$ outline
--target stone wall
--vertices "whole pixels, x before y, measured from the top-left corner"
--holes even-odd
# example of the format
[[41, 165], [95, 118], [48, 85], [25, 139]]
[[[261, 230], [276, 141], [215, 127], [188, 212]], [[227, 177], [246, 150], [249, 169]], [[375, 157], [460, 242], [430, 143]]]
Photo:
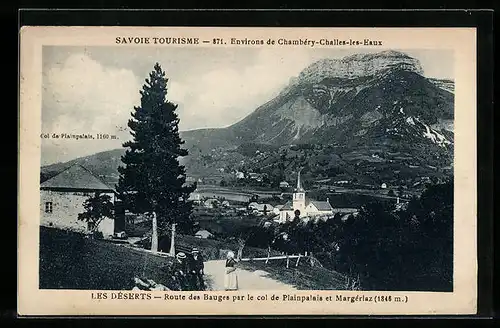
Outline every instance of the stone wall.
[[[78, 214], [84, 212], [83, 203], [94, 193], [52, 191], [50, 190], [40, 190], [41, 201], [40, 204], [40, 224], [44, 226], [51, 226], [64, 229], [82, 232], [86, 232], [88, 231], [86, 222], [78, 220]], [[114, 234], [114, 220], [111, 218], [105, 218], [98, 227], [98, 231], [102, 232], [104, 236], [108, 236]], [[50, 202], [52, 203], [52, 213], [46, 212], [46, 204]], [[113, 202], [114, 200], [114, 193], [103, 193], [110, 196]]]

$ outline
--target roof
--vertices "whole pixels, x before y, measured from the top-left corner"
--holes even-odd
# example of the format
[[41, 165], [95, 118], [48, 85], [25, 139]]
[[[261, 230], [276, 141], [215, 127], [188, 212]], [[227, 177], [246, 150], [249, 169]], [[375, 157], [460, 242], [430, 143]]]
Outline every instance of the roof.
[[[310, 204], [314, 205], [319, 211], [332, 211], [333, 207], [331, 205], [328, 201], [318, 201], [310, 199], [306, 199], [306, 206]], [[291, 201], [287, 201], [280, 209], [280, 211], [288, 211], [293, 210], [293, 204]]]
[[91, 171], [78, 164], [72, 166], [53, 177], [47, 180], [40, 185], [40, 189], [48, 189], [46, 190], [55, 189], [81, 190], [104, 191], [114, 191], [114, 189], [106, 184], [92, 173]]
[[280, 210], [281, 211], [289, 210], [293, 210], [292, 206], [292, 202], [291, 201], [287, 201], [289, 202], [286, 202]]
[[359, 211], [359, 209], [355, 208], [335, 208], [334, 211], [340, 213], [354, 213]]
[[325, 201], [321, 201], [311, 200], [310, 203], [316, 207], [319, 211], [329, 211], [333, 210], [333, 209], [329, 202]]
[[272, 210], [273, 208], [273, 206], [269, 204], [256, 204], [253, 206], [256, 210], [263, 211], [264, 211], [264, 207], [266, 207], [266, 210]]
[[201, 235], [208, 236], [213, 235], [213, 234], [206, 230], [200, 230], [196, 232], [195, 235]]
[[343, 221], [347, 220], [351, 215], [355, 218], [356, 216], [357, 218], [358, 213], [356, 212], [357, 213], [352, 213], [343, 215], [341, 218], [342, 222]]

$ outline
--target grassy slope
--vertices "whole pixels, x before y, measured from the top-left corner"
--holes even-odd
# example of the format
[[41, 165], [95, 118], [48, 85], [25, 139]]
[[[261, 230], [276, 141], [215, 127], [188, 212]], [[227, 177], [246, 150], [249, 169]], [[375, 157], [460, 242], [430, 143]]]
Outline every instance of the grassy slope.
[[300, 290], [344, 290], [346, 281], [344, 276], [336, 272], [317, 266], [311, 267], [306, 259], [300, 259], [298, 267], [295, 267], [296, 259], [290, 259], [289, 268], [286, 268], [286, 260], [282, 260], [270, 260], [267, 264], [263, 261], [244, 262], [240, 262], [241, 268], [251, 271], [262, 270], [269, 273], [269, 277], [282, 282], [293, 286]]
[[[266, 264], [264, 261], [256, 261], [240, 262], [240, 268], [251, 271], [260, 270], [268, 272], [270, 278], [292, 285], [301, 290], [341, 290], [345, 289], [345, 277], [338, 273], [318, 266], [312, 267], [303, 258], [299, 262], [299, 266], [295, 268], [296, 259], [291, 259], [288, 270], [286, 267], [286, 260], [273, 260]], [[178, 244], [187, 247], [196, 247], [201, 249], [206, 260], [225, 259], [224, 254], [219, 251], [229, 249], [236, 251], [238, 245], [230, 243], [207, 239], [201, 239], [190, 236], [179, 236]], [[267, 250], [249, 247], [245, 247], [243, 251], [243, 258], [262, 257], [267, 257]], [[282, 255], [276, 251], [272, 251], [272, 256]]]
[[50, 228], [40, 227], [40, 289], [88, 289], [111, 290], [130, 290], [134, 287], [132, 279], [136, 277], [143, 277], [151, 279], [168, 287], [172, 286], [168, 269], [170, 265], [170, 259], [157, 256], [108, 242], [88, 239], [79, 234]]
[[[172, 288], [172, 283], [168, 270], [171, 263], [170, 259], [152, 255], [135, 249], [103, 241], [87, 239], [79, 234], [45, 227], [41, 227], [40, 240], [40, 289], [46, 289], [131, 290], [134, 286], [132, 280], [135, 276], [151, 279]], [[311, 267], [303, 260], [296, 269], [294, 259], [290, 263], [290, 268], [286, 269], [285, 260], [274, 260], [267, 264], [261, 261], [247, 262], [241, 262], [242, 268], [249, 270], [263, 270], [268, 272], [271, 278], [293, 285], [300, 289], [330, 290], [335, 289], [343, 289], [344, 281], [342, 275], [319, 267]], [[206, 260], [211, 260], [224, 258], [224, 251], [230, 249], [236, 251], [238, 245], [229, 243], [180, 235], [178, 239], [178, 246], [200, 248]], [[245, 247], [243, 257], [263, 257], [267, 255], [267, 251], [262, 249]], [[279, 255], [276, 251], [271, 255]]]

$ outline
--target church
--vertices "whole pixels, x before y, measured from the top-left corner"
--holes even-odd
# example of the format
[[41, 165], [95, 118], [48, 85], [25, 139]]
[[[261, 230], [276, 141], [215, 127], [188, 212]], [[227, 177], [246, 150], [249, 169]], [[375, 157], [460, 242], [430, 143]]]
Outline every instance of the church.
[[280, 209], [279, 220], [282, 223], [293, 219], [295, 215], [295, 211], [298, 210], [301, 218], [306, 217], [318, 216], [327, 215], [331, 215], [334, 213], [333, 209], [328, 200], [326, 201], [319, 201], [310, 199], [306, 196], [306, 192], [302, 186], [301, 182], [300, 171], [298, 171], [297, 186], [294, 192], [292, 201], [289, 201]]

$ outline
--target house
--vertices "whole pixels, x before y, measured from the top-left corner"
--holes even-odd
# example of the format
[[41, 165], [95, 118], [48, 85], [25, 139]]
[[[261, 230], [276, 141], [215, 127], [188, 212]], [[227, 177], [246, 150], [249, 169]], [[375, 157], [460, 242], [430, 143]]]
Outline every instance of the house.
[[[88, 198], [98, 192], [99, 193], [109, 195], [114, 204], [116, 200], [116, 193], [114, 189], [107, 185], [90, 171], [82, 166], [77, 164], [70, 167], [40, 184], [40, 224], [44, 226], [51, 226], [63, 229], [84, 232], [88, 232], [90, 227], [87, 222], [78, 220], [78, 214], [83, 213], [84, 209], [83, 204]], [[104, 218], [96, 229], [104, 234], [104, 236], [110, 236], [119, 231], [115, 231], [115, 222], [114, 218]], [[119, 224], [116, 226], [123, 226], [123, 224]]]
[[277, 205], [273, 208], [273, 212], [275, 215], [279, 215], [280, 213], [280, 211], [283, 206], [284, 205]]
[[243, 172], [239, 171], [238, 170], [235, 174], [235, 177], [238, 179], [243, 179], [245, 178], [245, 174]]
[[289, 188], [290, 186], [288, 182], [284, 181], [283, 181], [279, 183], [279, 187], [282, 188]]
[[357, 212], [353, 213], [345, 214], [341, 217], [341, 221], [344, 222], [346, 222], [350, 217], [355, 218], [357, 217], [359, 213]]
[[202, 196], [201, 198], [201, 193], [200, 193], [195, 190], [191, 193], [190, 194], [188, 200], [193, 201], [196, 203], [200, 203]]
[[206, 200], [205, 200], [203, 204], [206, 208], [214, 208], [218, 206], [219, 204], [219, 200], [214, 198], [210, 198]]
[[318, 188], [328, 188], [330, 187], [331, 179], [329, 178], [327, 179], [323, 179], [317, 180], [314, 182], [314, 186]]
[[206, 230], [202, 230], [204, 229], [200, 230], [195, 233], [195, 237], [198, 238], [205, 239], [213, 237], [213, 234]]
[[270, 204], [260, 204], [255, 202], [251, 202], [248, 206], [249, 208], [255, 212], [262, 213], [265, 211], [268, 213], [273, 211], [274, 209], [274, 207]]
[[265, 223], [264, 221], [263, 227], [266, 228], [270, 227], [272, 224], [271, 222], [267, 221]]
[[249, 174], [249, 178], [253, 180], [260, 181], [262, 181], [263, 175], [258, 173], [252, 173], [254, 172], [250, 173]]
[[341, 215], [348, 214], [353, 214], [358, 212], [359, 210], [356, 208], [334, 208], [333, 211], [335, 213], [340, 213]]
[[386, 189], [387, 188], [387, 184], [386, 183], [382, 183], [381, 185], [381, 189]]
[[220, 183], [223, 179], [223, 177], [219, 175], [214, 174], [208, 177], [205, 177], [201, 180], [203, 181], [202, 183], [206, 185], [220, 185]]
[[229, 201], [225, 200], [224, 200], [221, 205], [223, 205], [221, 206], [228, 208], [226, 207], [230, 207], [230, 205]]
[[295, 211], [300, 211], [299, 218], [308, 217], [322, 215], [331, 215], [334, 213], [331, 205], [328, 200], [326, 201], [319, 201], [311, 199], [306, 196], [306, 192], [303, 188], [301, 183], [300, 174], [299, 170], [297, 182], [297, 187], [293, 194], [293, 200], [286, 203], [280, 210], [280, 222], [285, 222], [291, 220], [295, 217]]
[[272, 205], [268, 204], [257, 204], [253, 210], [259, 213], [265, 213], [263, 212], [269, 213], [273, 211], [274, 207]]
[[258, 203], [256, 202], [250, 202], [248, 206], [248, 208], [253, 210], [256, 209], [257, 209]]

